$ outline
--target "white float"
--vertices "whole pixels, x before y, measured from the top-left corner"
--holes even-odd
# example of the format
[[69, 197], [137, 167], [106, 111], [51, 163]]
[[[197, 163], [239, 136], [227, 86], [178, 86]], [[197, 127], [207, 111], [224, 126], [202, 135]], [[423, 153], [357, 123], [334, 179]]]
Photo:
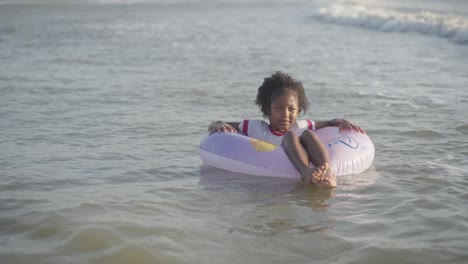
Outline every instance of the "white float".
[[[301, 178], [284, 151], [283, 147], [235, 133], [214, 133], [204, 137], [200, 144], [200, 155], [204, 164], [217, 168], [238, 173], [263, 176], [290, 178]], [[337, 176], [362, 173], [369, 168], [373, 162], [375, 151], [374, 146], [368, 135], [352, 131], [339, 131], [337, 127], [327, 127], [314, 131], [318, 136], [329, 152], [331, 167]]]

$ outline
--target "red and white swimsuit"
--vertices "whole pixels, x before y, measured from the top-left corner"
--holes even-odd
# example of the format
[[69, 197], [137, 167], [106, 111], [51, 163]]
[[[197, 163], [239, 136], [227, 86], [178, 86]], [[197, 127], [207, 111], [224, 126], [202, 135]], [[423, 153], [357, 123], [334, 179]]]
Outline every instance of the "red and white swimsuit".
[[[248, 136], [254, 138], [272, 143], [277, 145], [281, 145], [283, 138], [286, 133], [279, 133], [271, 131], [269, 124], [263, 120], [242, 120], [239, 125], [239, 130]], [[300, 135], [306, 130], [315, 130], [315, 122], [311, 120], [298, 120], [291, 126], [290, 131], [292, 131], [298, 135]]]

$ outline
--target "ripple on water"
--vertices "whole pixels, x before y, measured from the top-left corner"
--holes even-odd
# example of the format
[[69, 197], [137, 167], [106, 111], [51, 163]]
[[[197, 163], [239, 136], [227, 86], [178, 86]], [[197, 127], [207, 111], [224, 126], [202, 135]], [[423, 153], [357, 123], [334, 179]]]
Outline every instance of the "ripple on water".
[[95, 259], [95, 263], [110, 264], [126, 264], [130, 263], [149, 264], [159, 263], [163, 264], [168, 263], [181, 263], [174, 258], [169, 256], [165, 256], [153, 248], [150, 249], [144, 246], [132, 245], [128, 245], [115, 249], [111, 250], [110, 253], [105, 254], [105, 256], [101, 257]]
[[468, 124], [463, 124], [465, 125], [462, 125], [455, 127], [456, 131], [460, 132], [461, 133], [466, 135], [467, 133], [468, 135]]
[[431, 130], [412, 130], [410, 131], [406, 131], [401, 133], [402, 135], [411, 137], [422, 138], [441, 138], [445, 137], [441, 134], [435, 131]]
[[90, 227], [92, 228], [81, 228], [72, 235], [65, 243], [62, 247], [65, 252], [79, 253], [83, 253], [95, 251], [104, 250], [109, 248], [113, 245], [120, 240], [116, 233], [110, 229]]

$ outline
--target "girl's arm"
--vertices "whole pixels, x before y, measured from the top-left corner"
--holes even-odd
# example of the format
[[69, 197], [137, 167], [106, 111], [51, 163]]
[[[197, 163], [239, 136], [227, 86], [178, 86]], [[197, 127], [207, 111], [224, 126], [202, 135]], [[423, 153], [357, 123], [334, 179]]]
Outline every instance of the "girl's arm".
[[315, 121], [316, 129], [318, 129], [330, 126], [338, 126], [340, 131], [345, 130], [349, 130], [354, 131], [365, 134], [365, 131], [361, 128], [359, 126], [355, 125], [350, 121], [346, 119], [337, 118], [327, 121]]
[[208, 131], [210, 135], [211, 134], [217, 132], [223, 132], [223, 133], [227, 132], [231, 132], [236, 133], [240, 123], [238, 122], [231, 122], [217, 121], [212, 121], [208, 127]]

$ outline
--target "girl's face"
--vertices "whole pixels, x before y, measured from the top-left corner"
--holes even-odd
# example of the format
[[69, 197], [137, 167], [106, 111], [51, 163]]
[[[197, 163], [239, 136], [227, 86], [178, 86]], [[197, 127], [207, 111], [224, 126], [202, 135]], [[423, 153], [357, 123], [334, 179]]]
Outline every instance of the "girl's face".
[[279, 96], [274, 98], [271, 103], [271, 109], [269, 118], [270, 120], [270, 127], [273, 132], [283, 133], [289, 130], [291, 126], [295, 123], [299, 112], [298, 100], [297, 95], [294, 91], [290, 91], [286, 90], [283, 94]]

